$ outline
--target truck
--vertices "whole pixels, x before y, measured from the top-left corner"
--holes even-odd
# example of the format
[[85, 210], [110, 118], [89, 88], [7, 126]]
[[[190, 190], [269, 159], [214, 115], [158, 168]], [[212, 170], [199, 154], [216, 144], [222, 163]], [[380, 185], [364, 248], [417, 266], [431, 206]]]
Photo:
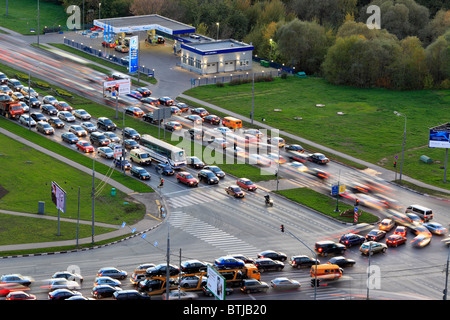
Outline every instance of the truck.
[[0, 101], [0, 115], [1, 115], [7, 118], [18, 119], [24, 112], [23, 107], [18, 103], [14, 101]]
[[[225, 279], [227, 288], [234, 287], [239, 287], [243, 285], [245, 280], [252, 279], [260, 280], [261, 278], [260, 272], [256, 266], [252, 264], [245, 264], [243, 268], [237, 269], [225, 269], [217, 270]], [[201, 291], [205, 285], [205, 280], [207, 277], [207, 272], [199, 272], [197, 273], [182, 274], [170, 276], [169, 280], [169, 289], [177, 289], [179, 284], [183, 286], [183, 290], [188, 291]], [[147, 277], [143, 280], [132, 282], [138, 291], [147, 291], [149, 295], [163, 294], [166, 289], [166, 284], [167, 278], [163, 276], [153, 276], [151, 277]], [[191, 282], [189, 286], [182, 285], [186, 279], [190, 279]]]

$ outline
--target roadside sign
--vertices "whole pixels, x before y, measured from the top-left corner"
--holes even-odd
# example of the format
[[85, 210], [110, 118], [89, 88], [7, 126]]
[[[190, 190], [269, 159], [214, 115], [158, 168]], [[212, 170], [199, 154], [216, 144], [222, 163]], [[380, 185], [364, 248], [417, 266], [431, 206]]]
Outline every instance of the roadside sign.
[[217, 299], [221, 300], [225, 300], [225, 289], [226, 283], [225, 279], [213, 266], [209, 265], [207, 267], [207, 288]]
[[120, 158], [118, 157], [122, 156], [122, 147], [118, 145], [114, 146], [114, 158]]
[[337, 195], [345, 192], [346, 188], [345, 189], [345, 185], [341, 185], [337, 184], [339, 185], [332, 185], [331, 188], [331, 195]]

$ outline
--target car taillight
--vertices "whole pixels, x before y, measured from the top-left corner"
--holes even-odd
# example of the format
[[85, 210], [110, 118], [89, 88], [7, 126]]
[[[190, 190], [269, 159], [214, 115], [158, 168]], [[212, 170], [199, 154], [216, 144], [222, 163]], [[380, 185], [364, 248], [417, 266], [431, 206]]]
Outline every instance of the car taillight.
[[322, 252], [323, 249], [322, 248], [318, 248], [318, 251], [321, 252]]

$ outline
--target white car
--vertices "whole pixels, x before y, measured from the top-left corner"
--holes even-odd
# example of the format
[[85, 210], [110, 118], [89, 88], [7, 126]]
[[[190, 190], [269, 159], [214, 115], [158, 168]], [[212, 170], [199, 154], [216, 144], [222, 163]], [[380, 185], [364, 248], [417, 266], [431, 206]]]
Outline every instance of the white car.
[[91, 118], [91, 116], [86, 110], [82, 109], [77, 109], [73, 111], [73, 115], [77, 118], [78, 118], [84, 121], [92, 119]]
[[114, 156], [114, 151], [109, 147], [101, 147], [97, 149], [98, 154], [102, 157], [109, 159], [112, 159]]
[[195, 275], [191, 275], [193, 276], [185, 276], [181, 278], [180, 285], [183, 288], [196, 288], [199, 284], [202, 286], [206, 285], [207, 279], [206, 277], [201, 277], [201, 279], [200, 281], [200, 277]]
[[69, 122], [73, 122], [75, 121], [75, 117], [68, 111], [60, 111], [58, 114], [58, 118], [60, 118], [62, 120]]
[[83, 122], [81, 123], [81, 127], [87, 131], [89, 133], [93, 133], [91, 132], [97, 131], [97, 127], [96, 125], [92, 123], [87, 121], [88, 122]]
[[61, 289], [78, 290], [81, 288], [80, 284], [77, 282], [72, 280], [68, 280], [64, 278], [57, 278], [49, 280], [48, 285], [47, 285], [49, 290], [52, 291], [57, 289]]
[[69, 127], [69, 132], [70, 132], [74, 133], [77, 136], [87, 136], [87, 131], [80, 126], [81, 125], [73, 125]]
[[59, 101], [56, 98], [50, 95], [48, 95], [43, 98], [43, 103], [45, 104], [49, 104], [54, 105]]
[[26, 126], [30, 125], [31, 126], [36, 126], [36, 121], [33, 119], [28, 115], [21, 115], [19, 119], [19, 123], [20, 123]]
[[163, 293], [162, 298], [165, 300], [191, 300], [199, 298], [197, 297], [199, 296], [195, 293], [191, 292], [187, 292], [183, 290], [172, 290], [169, 292], [169, 296], [167, 299], [167, 295], [164, 291], [164, 295]]

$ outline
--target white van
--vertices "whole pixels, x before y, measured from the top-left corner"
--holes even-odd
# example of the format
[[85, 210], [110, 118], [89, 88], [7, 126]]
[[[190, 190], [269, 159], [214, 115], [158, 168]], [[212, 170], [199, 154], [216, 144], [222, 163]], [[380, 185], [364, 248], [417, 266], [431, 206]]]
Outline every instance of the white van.
[[152, 161], [151, 157], [149, 153], [140, 149], [134, 149], [130, 151], [130, 160], [135, 163], [137, 163], [143, 165], [150, 165]]
[[432, 219], [433, 218], [433, 214], [432, 210], [423, 206], [419, 205], [412, 205], [408, 206], [405, 212], [408, 213], [413, 213], [417, 215], [423, 220], [426, 222]]

